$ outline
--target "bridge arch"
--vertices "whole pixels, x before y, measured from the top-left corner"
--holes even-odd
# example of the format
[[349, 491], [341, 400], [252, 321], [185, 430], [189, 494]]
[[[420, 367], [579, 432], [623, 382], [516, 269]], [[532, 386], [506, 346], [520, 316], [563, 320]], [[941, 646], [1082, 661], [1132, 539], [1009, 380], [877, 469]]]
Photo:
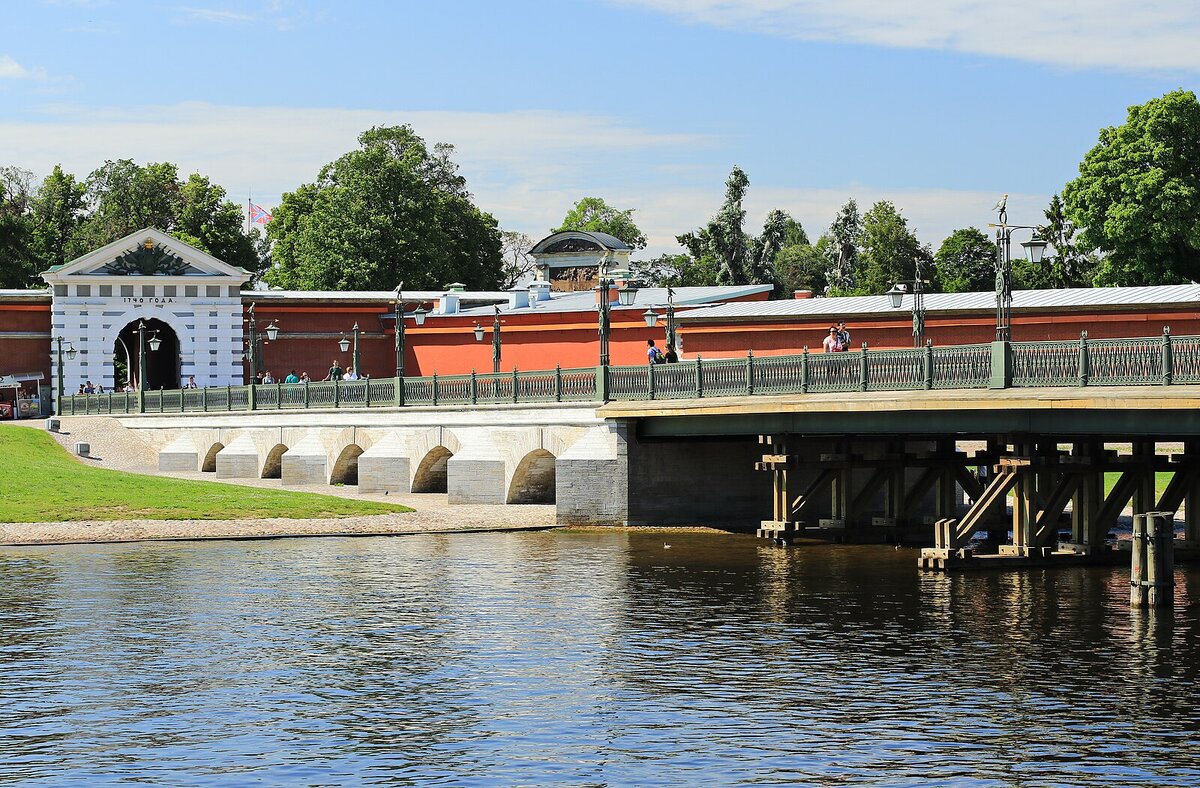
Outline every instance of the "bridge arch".
[[208, 450], [201, 464], [200, 471], [208, 473], [216, 473], [217, 454], [225, 448], [224, 443], [215, 442]]
[[537, 449], [525, 455], [518, 464], [512, 476], [505, 501], [510, 504], [547, 504], [555, 502], [555, 477], [556, 457], [546, 449]]
[[271, 448], [266, 455], [263, 464], [260, 477], [264, 479], [280, 479], [282, 476], [282, 459], [283, 455], [289, 448], [285, 445], [281, 443]]
[[448, 461], [454, 454], [444, 446], [438, 445], [429, 451], [421, 461], [415, 473], [411, 489], [415, 493], [446, 493], [448, 489], [447, 485]]
[[351, 444], [342, 449], [334, 463], [330, 473], [330, 485], [358, 485], [358, 467], [359, 457], [365, 450], [356, 444]]

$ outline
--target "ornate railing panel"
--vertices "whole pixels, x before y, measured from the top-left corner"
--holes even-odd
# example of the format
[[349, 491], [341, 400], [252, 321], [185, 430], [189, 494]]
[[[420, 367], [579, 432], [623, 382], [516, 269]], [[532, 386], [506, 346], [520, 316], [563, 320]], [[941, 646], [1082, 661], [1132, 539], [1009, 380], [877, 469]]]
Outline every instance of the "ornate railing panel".
[[1078, 383], [1078, 363], [1079, 353], [1078, 344], [1074, 342], [1012, 342], [1012, 386], [1017, 387], [1044, 386], [1072, 386]]
[[931, 348], [933, 369], [932, 380], [932, 388], [939, 389], [988, 387], [991, 376], [991, 345], [974, 345], [935, 347]]
[[868, 373], [866, 384], [867, 390], [908, 390], [925, 388], [925, 366], [924, 351], [920, 349], [913, 350], [898, 350], [868, 351], [867, 365]]
[[753, 362], [753, 394], [775, 394], [794, 393], [802, 391], [805, 361], [806, 354], [800, 355], [756, 357]]
[[1086, 385], [1134, 385], [1146, 382], [1161, 383], [1163, 374], [1163, 342], [1157, 339], [1108, 339], [1086, 341], [1087, 374]]
[[1170, 337], [1170, 353], [1173, 365], [1172, 382], [1180, 384], [1193, 384], [1200, 383], [1200, 337], [1191, 336], [1187, 337]]
[[859, 386], [861, 367], [861, 351], [855, 352], [811, 354], [809, 358], [809, 371], [808, 392], [840, 392], [857, 390]]

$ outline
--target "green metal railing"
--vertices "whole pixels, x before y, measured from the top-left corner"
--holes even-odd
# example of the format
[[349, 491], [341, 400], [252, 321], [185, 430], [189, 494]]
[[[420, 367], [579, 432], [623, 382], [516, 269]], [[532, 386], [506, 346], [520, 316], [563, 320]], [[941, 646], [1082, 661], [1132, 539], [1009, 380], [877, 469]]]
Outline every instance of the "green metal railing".
[[1173, 338], [1165, 328], [1161, 337], [1089, 340], [1085, 331], [1077, 341], [994, 343], [895, 350], [872, 351], [864, 345], [855, 352], [793, 355], [688, 361], [664, 365], [615, 366], [518, 372], [304, 383], [214, 387], [198, 389], [65, 396], [62, 412], [69, 415], [351, 408], [672, 399], [835, 392], [978, 388], [1200, 384], [1200, 337]]

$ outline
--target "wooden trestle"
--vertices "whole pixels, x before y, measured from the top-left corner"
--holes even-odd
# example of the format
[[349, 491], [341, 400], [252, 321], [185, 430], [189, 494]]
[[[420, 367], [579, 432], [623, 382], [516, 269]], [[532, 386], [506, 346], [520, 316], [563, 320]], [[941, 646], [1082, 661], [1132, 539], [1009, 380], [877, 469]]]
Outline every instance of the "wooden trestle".
[[[1131, 454], [1120, 456], [1098, 440], [1063, 441], [1025, 436], [1000, 436], [969, 457], [956, 448], [955, 439], [855, 443], [854, 438], [812, 439], [791, 435], [759, 435], [764, 452], [755, 468], [771, 472], [773, 479], [773, 519], [762, 521], [757, 535], [787, 545], [802, 537], [854, 542], [932, 541], [933, 546], [921, 550], [920, 567], [944, 570], [989, 558], [1033, 560], [1065, 559], [1082, 563], [1112, 560], [1115, 556], [1107, 537], [1128, 505], [1136, 513], [1185, 511], [1185, 538], [1176, 551], [1200, 551], [1200, 441], [1186, 441], [1182, 455], [1156, 455], [1154, 440], [1134, 441]], [[1155, 500], [1155, 472], [1172, 472], [1172, 478], [1159, 499]], [[1106, 496], [1105, 473], [1120, 474]], [[1060, 537], [1069, 519], [1070, 538]]]

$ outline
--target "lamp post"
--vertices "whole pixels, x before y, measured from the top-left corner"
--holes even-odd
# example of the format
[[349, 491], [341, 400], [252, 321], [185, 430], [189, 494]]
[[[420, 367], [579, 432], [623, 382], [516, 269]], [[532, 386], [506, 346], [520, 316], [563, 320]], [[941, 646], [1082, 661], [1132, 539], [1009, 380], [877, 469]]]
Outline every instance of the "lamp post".
[[1008, 224], [1006, 207], [1007, 195], [1004, 195], [996, 207], [998, 214], [998, 223], [988, 225], [996, 230], [997, 257], [996, 262], [996, 300], [997, 304], [996, 341], [1011, 341], [1012, 272], [1011, 263], [1011, 237], [1014, 230], [1032, 230], [1031, 240], [1022, 243], [1027, 259], [1034, 264], [1041, 263], [1048, 242], [1038, 236], [1039, 227]]
[[[255, 314], [256, 303], [252, 302], [249, 307], [249, 316], [248, 320], [249, 334], [247, 359], [249, 363], [249, 376], [251, 380], [246, 382], [253, 382], [259, 373], [263, 354], [260, 346], [261, 340], [258, 331], [258, 324]], [[264, 329], [267, 336], [267, 341], [276, 341], [280, 329], [274, 319]]]
[[[56, 337], [57, 353], [57, 380], [55, 404], [55, 415], [62, 416], [62, 401], [64, 397], [64, 378], [63, 359], [64, 353], [63, 346], [64, 338], [61, 336]], [[68, 343], [69, 347], [66, 351], [67, 358], [73, 360], [77, 352], [71, 343]]]
[[[360, 362], [359, 346], [360, 328], [356, 321], [351, 330], [353, 339], [352, 368], [355, 374], [361, 376], [359, 368]], [[339, 350], [343, 353], [347, 352], [351, 346], [351, 342], [344, 333], [338, 341]]]
[[403, 378], [405, 373], [405, 333], [403, 299], [402, 290], [404, 282], [400, 282], [396, 289], [396, 298], [394, 311], [395, 327], [395, 377], [399, 379]]
[[887, 292], [893, 308], [901, 308], [903, 301], [903, 297], [908, 291], [908, 285], [912, 284], [912, 331], [914, 347], [923, 347], [925, 343], [925, 320], [924, 285], [928, 284], [928, 280], [923, 280], [921, 274], [921, 262], [918, 258], [915, 262], [914, 279], [896, 283]]
[[[610, 298], [610, 290], [615, 281], [609, 277], [607, 268], [611, 258], [607, 253], [601, 264], [600, 269], [598, 315], [600, 343], [600, 366], [606, 366], [610, 364], [611, 311]], [[618, 301], [623, 306], [628, 306], [633, 304], [636, 297], [637, 287], [628, 282], [618, 290]]]
[[[666, 344], [676, 348], [676, 334], [675, 315], [673, 301], [673, 288], [668, 285], [667, 290], [668, 299], [666, 309]], [[656, 326], [658, 321], [659, 315], [651, 308], [649, 308], [642, 314], [648, 327], [652, 328]]]
[[[502, 354], [502, 346], [501, 329], [500, 310], [498, 304], [494, 308], [495, 312], [492, 333], [492, 341], [493, 373], [499, 373]], [[483, 327], [480, 323], [476, 322], [474, 326], [473, 331], [476, 341], [482, 341], [485, 331]]]

